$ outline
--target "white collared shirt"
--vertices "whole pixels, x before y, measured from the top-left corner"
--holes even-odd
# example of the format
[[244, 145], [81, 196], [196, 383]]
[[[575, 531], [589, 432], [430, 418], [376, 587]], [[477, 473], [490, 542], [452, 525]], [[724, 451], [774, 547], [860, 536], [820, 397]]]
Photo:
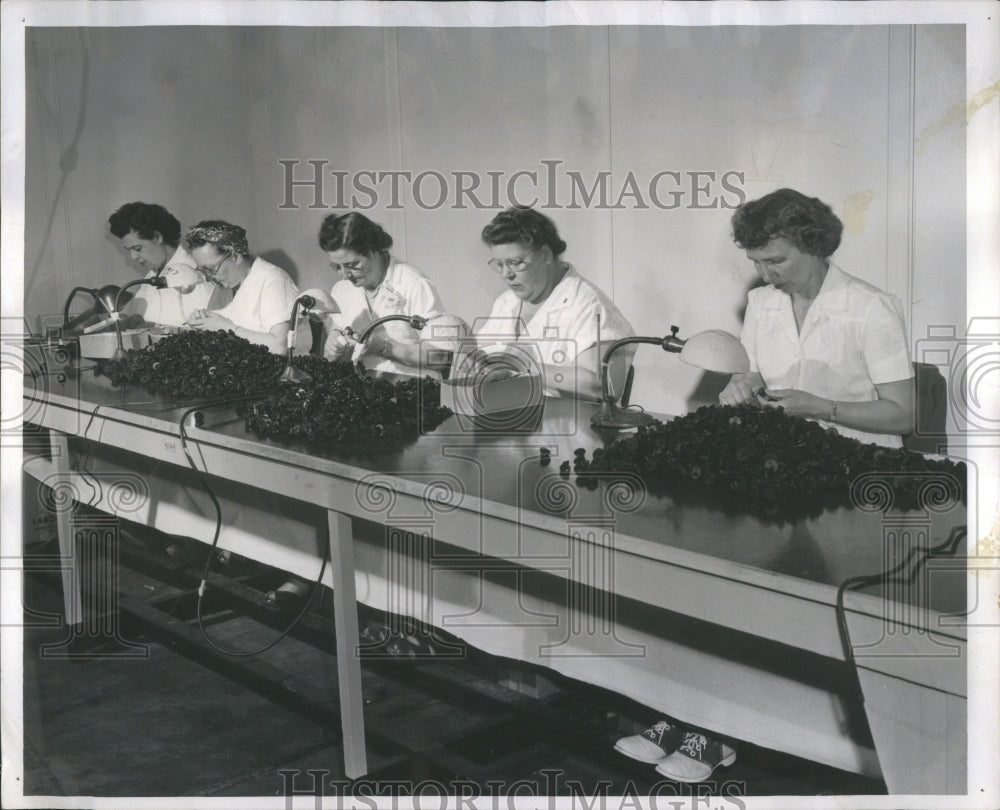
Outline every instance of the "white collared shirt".
[[[125, 314], [137, 314], [142, 316], [143, 320], [150, 323], [175, 326], [182, 326], [190, 314], [196, 310], [225, 304], [231, 300], [233, 294], [215, 283], [206, 281], [198, 284], [190, 293], [182, 294], [176, 289], [157, 289], [147, 285], [139, 286], [132, 300], [124, 310]], [[174, 254], [165, 264], [163, 270], [172, 267], [184, 267], [195, 269], [198, 265], [183, 246], [178, 246]], [[155, 271], [150, 271], [144, 278], [152, 278], [157, 275]]]
[[[800, 331], [796, 327], [790, 296], [769, 285], [750, 291], [741, 338], [750, 359], [751, 371], [759, 372], [768, 388], [801, 390], [834, 401], [863, 402], [877, 400], [876, 385], [910, 379], [913, 375], [900, 303], [898, 298], [846, 273], [831, 263], [821, 289], [809, 308]], [[832, 425], [843, 435], [891, 447], [901, 447], [901, 437], [851, 429], [839, 425]]]
[[[527, 322], [522, 319], [522, 301], [510, 289], [497, 298], [488, 317], [476, 326], [477, 343], [483, 348], [493, 343], [533, 343], [542, 362], [547, 366], [571, 366], [576, 364], [579, 355], [596, 344], [598, 338], [595, 314], [600, 314], [600, 337], [602, 344], [635, 334], [632, 327], [608, 296], [581, 275], [569, 264], [564, 276]], [[627, 347], [617, 359], [624, 361], [632, 355]], [[547, 390], [547, 395], [559, 395]]]
[[[390, 257], [384, 278], [370, 300], [364, 289], [345, 279], [336, 283], [331, 290], [331, 296], [342, 311], [333, 317], [335, 326], [340, 329], [348, 325], [359, 335], [373, 322], [387, 315], [417, 315], [428, 319], [445, 314], [436, 288], [418, 268]], [[382, 325], [390, 341], [397, 343], [415, 344], [420, 341], [421, 334], [403, 321], [391, 321]], [[374, 371], [414, 375], [418, 370], [387, 358], [365, 357], [365, 366]], [[324, 349], [324, 356], [328, 359], [349, 357], [349, 346], [337, 332], [331, 332]], [[434, 376], [428, 369], [420, 372]]]
[[218, 314], [232, 321], [236, 327], [258, 332], [268, 332], [277, 325], [290, 320], [291, 312], [298, 294], [297, 287], [284, 270], [258, 257], [254, 260], [248, 273], [228, 305], [218, 310]]

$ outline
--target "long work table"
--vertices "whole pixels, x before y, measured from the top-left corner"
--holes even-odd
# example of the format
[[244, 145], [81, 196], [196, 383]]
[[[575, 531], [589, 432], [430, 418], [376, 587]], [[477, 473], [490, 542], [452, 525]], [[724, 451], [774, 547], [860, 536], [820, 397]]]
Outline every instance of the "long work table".
[[[535, 429], [483, 430], [456, 416], [404, 446], [324, 455], [249, 435], [232, 405], [205, 405], [183, 430], [193, 462], [234, 506], [232, 522], [254, 524], [257, 531], [223, 533], [219, 545], [307, 578], [315, 578], [328, 536], [332, 555], [326, 582], [333, 589], [340, 702], [347, 776], [358, 777], [367, 771], [356, 601], [435, 625], [488, 652], [526, 661], [624, 694], [687, 724], [855, 772], [883, 777], [891, 793], [962, 793], [966, 778], [966, 637], [959, 616], [966, 609], [964, 545], [955, 558], [930, 560], [903, 583], [886, 582], [843, 595], [854, 664], [848, 658], [837, 626], [837, 588], [844, 580], [892, 568], [914, 547], [940, 541], [966, 520], [963, 505], [933, 503], [902, 513], [879, 499], [789, 522], [773, 521], [647, 491], [634, 475], [603, 476], [590, 481], [558, 473], [577, 448], [593, 451], [617, 437], [590, 427], [591, 404], [550, 398]], [[25, 384], [25, 427], [48, 430], [49, 452], [25, 458], [25, 470], [48, 487], [67, 485], [99, 509], [174, 532], [210, 540], [215, 517], [185, 454], [180, 418], [194, 404], [163, 401], [137, 388], [115, 388], [91, 371], [70, 369]], [[103, 492], [93, 492], [99, 470], [118, 471], [120, 480], [141, 481], [141, 499], [116, 497], [114, 475]], [[80, 622], [79, 590], [72, 567], [64, 575], [67, 622]], [[75, 557], [69, 513], [57, 514], [61, 555]], [[540, 463], [540, 449], [549, 448], [551, 464]], [[265, 526], [264, 513], [275, 518], [274, 531]]]

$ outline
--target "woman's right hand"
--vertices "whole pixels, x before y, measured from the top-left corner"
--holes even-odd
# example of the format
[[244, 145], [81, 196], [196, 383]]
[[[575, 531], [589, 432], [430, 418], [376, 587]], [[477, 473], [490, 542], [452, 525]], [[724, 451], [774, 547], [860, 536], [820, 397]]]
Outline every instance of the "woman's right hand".
[[726, 386], [719, 395], [719, 402], [723, 405], [738, 405], [746, 403], [760, 404], [754, 391], [763, 387], [763, 381], [758, 372], [745, 374], [734, 374]]

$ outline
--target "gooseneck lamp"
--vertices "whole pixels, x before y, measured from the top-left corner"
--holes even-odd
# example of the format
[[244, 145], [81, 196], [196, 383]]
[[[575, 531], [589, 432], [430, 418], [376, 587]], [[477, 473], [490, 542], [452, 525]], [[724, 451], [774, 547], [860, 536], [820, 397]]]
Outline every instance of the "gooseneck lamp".
[[120, 306], [128, 301], [121, 301], [122, 294], [131, 287], [146, 285], [159, 289], [167, 287], [167, 280], [160, 276], [155, 276], [150, 278], [135, 279], [124, 284], [115, 296], [113, 311], [109, 314], [115, 326], [117, 341], [117, 348], [112, 356], [112, 360], [121, 360], [125, 355], [121, 330], [121, 319]]
[[427, 319], [418, 315], [390, 314], [377, 319], [364, 329], [357, 338], [357, 342], [353, 351], [351, 360], [357, 369], [365, 349], [366, 343], [378, 326], [391, 321], [403, 321], [408, 323], [410, 327], [418, 331], [422, 330], [427, 323]]
[[316, 316], [326, 314], [335, 314], [340, 312], [339, 308], [327, 292], [317, 288], [311, 288], [303, 293], [295, 300], [290, 317], [289, 326], [286, 338], [286, 366], [278, 382], [304, 383], [310, 379], [310, 375], [294, 367], [293, 362], [295, 337], [297, 332], [298, 320], [302, 315]]
[[396, 320], [406, 322], [413, 330], [422, 331], [430, 324], [433, 331], [432, 337], [421, 341], [422, 345], [443, 351], [454, 352], [458, 350], [461, 341], [469, 332], [467, 324], [459, 318], [449, 315], [440, 315], [429, 318], [417, 315], [391, 314], [377, 319], [367, 326], [357, 338], [357, 342], [352, 355], [352, 361], [357, 367], [368, 340], [377, 327], [387, 322]]
[[[63, 331], [71, 331], [77, 329], [88, 319], [98, 315], [101, 309], [109, 317], [114, 310], [116, 297], [121, 289], [116, 285], [106, 285], [97, 289], [78, 286], [73, 288], [66, 300], [64, 307]], [[71, 304], [76, 295], [81, 292], [87, 293], [95, 302], [91, 307], [71, 320], [69, 314]]]
[[602, 407], [591, 419], [591, 424], [598, 428], [625, 429], [650, 424], [656, 420], [648, 413], [620, 408], [616, 403], [616, 398], [610, 390], [609, 375], [610, 360], [616, 351], [625, 345], [645, 343], [659, 346], [665, 351], [679, 354], [681, 360], [691, 365], [707, 370], [722, 373], [745, 373], [749, 371], [749, 359], [741, 342], [731, 334], [721, 330], [708, 330], [698, 333], [686, 340], [677, 338], [678, 326], [671, 326], [671, 334], [662, 338], [652, 337], [626, 337], [613, 342], [603, 354], [600, 372]]

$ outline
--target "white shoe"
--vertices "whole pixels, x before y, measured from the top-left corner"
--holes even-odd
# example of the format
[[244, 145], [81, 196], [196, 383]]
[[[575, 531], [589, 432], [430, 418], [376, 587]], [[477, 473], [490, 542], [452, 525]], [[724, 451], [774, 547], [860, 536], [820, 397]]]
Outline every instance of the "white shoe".
[[697, 732], [688, 732], [678, 749], [658, 763], [656, 771], [674, 781], [692, 783], [703, 782], [708, 779], [719, 765], [726, 766], [732, 765], [736, 759], [736, 753], [733, 748]]
[[672, 753], [682, 741], [684, 736], [684, 730], [672, 724], [665, 720], [661, 720], [640, 734], [622, 738], [617, 741], [614, 749], [635, 760], [650, 764], [656, 764]]

